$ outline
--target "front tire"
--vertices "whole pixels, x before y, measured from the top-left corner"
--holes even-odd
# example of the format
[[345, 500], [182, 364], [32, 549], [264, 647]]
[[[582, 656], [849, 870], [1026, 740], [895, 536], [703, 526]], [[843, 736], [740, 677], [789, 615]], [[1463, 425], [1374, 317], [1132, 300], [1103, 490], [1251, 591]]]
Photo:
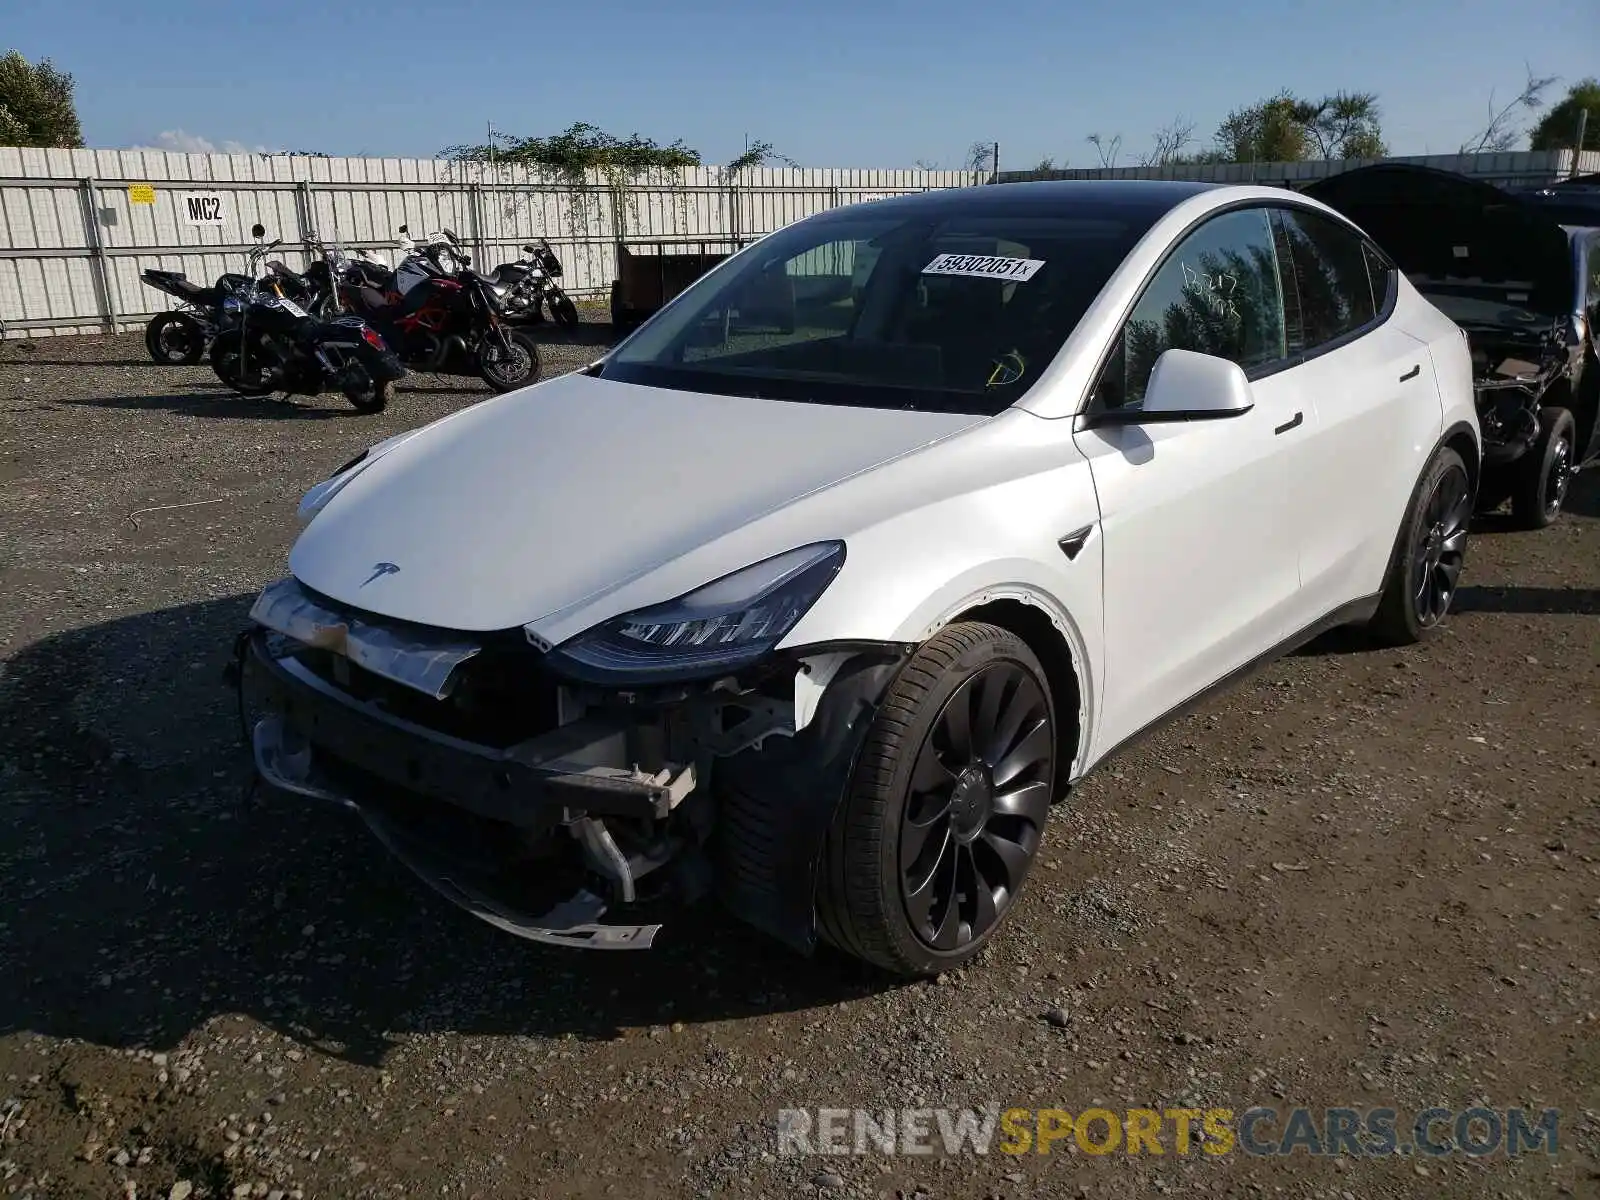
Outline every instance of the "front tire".
[[206, 352], [206, 335], [199, 322], [185, 313], [171, 311], [157, 314], [147, 325], [145, 335], [147, 351], [154, 362], [165, 365], [195, 365], [201, 361]]
[[496, 392], [505, 393], [529, 386], [538, 381], [542, 369], [537, 343], [527, 334], [519, 330], [502, 329], [512, 349], [509, 357], [492, 334], [485, 335], [478, 348], [479, 371], [481, 376]]
[[[220, 334], [212, 345], [210, 357], [214, 372], [223, 383], [242, 395], [251, 396], [271, 395], [277, 388], [275, 375], [260, 366], [270, 349], [265, 338], [253, 334], [250, 354], [246, 357], [244, 336], [239, 330], [231, 330]], [[243, 369], [248, 364], [248, 373]]]
[[575, 329], [579, 323], [579, 315], [574, 302], [564, 294], [555, 293], [547, 296], [545, 302], [549, 307], [551, 319], [565, 329]]
[[1455, 597], [1458, 580], [1464, 566], [1468, 531], [1474, 500], [1470, 478], [1460, 453], [1447, 446], [1439, 448], [1414, 492], [1404, 520], [1378, 610], [1368, 628], [1380, 643], [1395, 646], [1416, 644], [1442, 622]]
[[1540, 436], [1514, 466], [1516, 473], [1511, 493], [1513, 518], [1520, 527], [1527, 529], [1541, 529], [1553, 524], [1558, 518], [1570, 484], [1576, 439], [1575, 419], [1567, 408], [1547, 407], [1539, 412]]
[[820, 933], [831, 945], [900, 976], [921, 977], [957, 967], [979, 954], [1014, 905], [1039, 846], [1057, 782], [1056, 714], [1044, 670], [1029, 647], [1012, 632], [990, 624], [965, 622], [949, 626], [922, 645], [897, 675], [878, 710], [825, 845], [817, 905]]

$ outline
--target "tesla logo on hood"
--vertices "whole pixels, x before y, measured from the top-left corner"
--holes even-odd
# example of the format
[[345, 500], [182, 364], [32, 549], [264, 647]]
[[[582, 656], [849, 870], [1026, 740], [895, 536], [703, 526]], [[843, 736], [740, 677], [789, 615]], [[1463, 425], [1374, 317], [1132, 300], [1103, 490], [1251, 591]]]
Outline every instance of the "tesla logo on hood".
[[379, 562], [374, 565], [371, 575], [359, 586], [363, 587], [381, 577], [398, 573], [400, 569], [398, 565], [388, 562]]

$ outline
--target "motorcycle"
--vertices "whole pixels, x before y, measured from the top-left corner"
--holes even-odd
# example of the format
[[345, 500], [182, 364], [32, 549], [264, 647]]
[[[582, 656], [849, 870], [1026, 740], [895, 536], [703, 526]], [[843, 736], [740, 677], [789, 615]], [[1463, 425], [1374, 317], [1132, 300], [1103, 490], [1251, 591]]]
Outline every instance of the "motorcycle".
[[188, 280], [184, 272], [149, 267], [140, 273], [143, 283], [176, 298], [179, 308], [156, 314], [146, 325], [145, 344], [152, 361], [169, 365], [193, 365], [201, 360], [219, 330], [225, 323], [224, 302], [251, 283], [249, 276], [225, 273], [209, 288]]
[[[168, 365], [194, 365], [202, 360], [218, 334], [234, 325], [255, 280], [254, 274], [224, 273], [210, 289], [188, 280], [184, 272], [149, 267], [140, 273], [143, 283], [178, 299], [180, 308], [155, 315], [146, 325], [145, 339], [147, 351], [154, 361]], [[281, 261], [267, 262], [265, 271], [277, 277], [285, 294], [316, 312], [322, 303], [312, 282], [287, 268]], [[252, 272], [258, 269], [246, 254]]]
[[[546, 239], [540, 238], [538, 244], [524, 244], [522, 259], [498, 265], [488, 277], [493, 283], [505, 320], [515, 323], [540, 323], [545, 320], [544, 309], [549, 309], [549, 319], [570, 329], [580, 322], [576, 306], [554, 281], [563, 275], [563, 266]], [[401, 225], [398, 242], [402, 255], [401, 265], [393, 273], [392, 289], [403, 294], [424, 280], [451, 277], [453, 272], [472, 263], [455, 232], [445, 229], [429, 235], [420, 245], [409, 238], [408, 227]], [[387, 280], [375, 284], [384, 291]]]
[[378, 332], [356, 315], [341, 316], [329, 321], [318, 318], [286, 295], [283, 277], [269, 270], [264, 278], [257, 278], [258, 264], [281, 240], [262, 246], [265, 229], [258, 223], [251, 230], [259, 245], [249, 253], [252, 283], [243, 297], [237, 326], [220, 332], [211, 346], [211, 363], [218, 378], [241, 395], [266, 395], [275, 392], [317, 396], [330, 387], [341, 392], [360, 413], [382, 412], [393, 395], [395, 382], [407, 375], [406, 367]]
[[547, 240], [541, 237], [537, 244], [523, 245], [524, 258], [497, 266], [492, 275], [499, 285], [497, 291], [509, 320], [523, 319], [533, 323], [545, 320], [543, 309], [549, 308], [549, 319], [566, 328], [573, 328], [580, 322], [575, 304], [554, 281], [563, 275], [562, 265]]
[[359, 315], [379, 331], [410, 369], [447, 374], [477, 374], [499, 393], [532, 385], [540, 377], [541, 365], [537, 344], [526, 334], [505, 322], [495, 280], [472, 269], [456, 235], [446, 228], [418, 248], [401, 225], [403, 260], [387, 282], [364, 267], [348, 272], [338, 287], [343, 308]]

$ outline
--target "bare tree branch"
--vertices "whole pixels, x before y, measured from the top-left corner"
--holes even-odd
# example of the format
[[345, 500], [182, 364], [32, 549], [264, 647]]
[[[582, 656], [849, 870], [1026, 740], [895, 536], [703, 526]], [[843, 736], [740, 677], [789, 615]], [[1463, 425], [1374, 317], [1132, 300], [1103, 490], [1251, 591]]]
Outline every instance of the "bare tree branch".
[[1140, 165], [1146, 167], [1171, 165], [1181, 160], [1184, 150], [1194, 140], [1195, 123], [1180, 116], [1174, 118], [1169, 124], [1156, 132], [1153, 138], [1153, 148], [1140, 159]]
[[1458, 153], [1467, 154], [1504, 152], [1512, 149], [1523, 136], [1523, 126], [1517, 119], [1521, 114], [1538, 112], [1545, 104], [1544, 92], [1558, 81], [1558, 76], [1537, 77], [1526, 63], [1527, 78], [1525, 86], [1519, 94], [1500, 108], [1496, 109], [1492, 90], [1488, 102], [1489, 121], [1481, 131], [1461, 144]]
[[974, 141], [970, 146], [963, 164], [965, 169], [980, 173], [993, 168], [994, 150], [994, 143], [983, 141]]
[[1107, 139], [1098, 133], [1091, 133], [1086, 140], [1097, 149], [1102, 169], [1115, 167], [1122, 143], [1122, 135], [1116, 134]]

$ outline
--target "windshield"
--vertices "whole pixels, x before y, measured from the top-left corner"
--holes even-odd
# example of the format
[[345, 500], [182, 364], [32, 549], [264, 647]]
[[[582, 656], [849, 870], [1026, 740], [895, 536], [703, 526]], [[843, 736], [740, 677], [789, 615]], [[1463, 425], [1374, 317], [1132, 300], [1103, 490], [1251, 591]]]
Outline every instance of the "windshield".
[[867, 213], [802, 221], [769, 235], [742, 255], [701, 279], [606, 360], [598, 374], [607, 379], [700, 392], [832, 404], [994, 414], [1014, 404], [1034, 385], [1090, 304], [1150, 222], [1109, 216], [924, 213], [874, 216]]

